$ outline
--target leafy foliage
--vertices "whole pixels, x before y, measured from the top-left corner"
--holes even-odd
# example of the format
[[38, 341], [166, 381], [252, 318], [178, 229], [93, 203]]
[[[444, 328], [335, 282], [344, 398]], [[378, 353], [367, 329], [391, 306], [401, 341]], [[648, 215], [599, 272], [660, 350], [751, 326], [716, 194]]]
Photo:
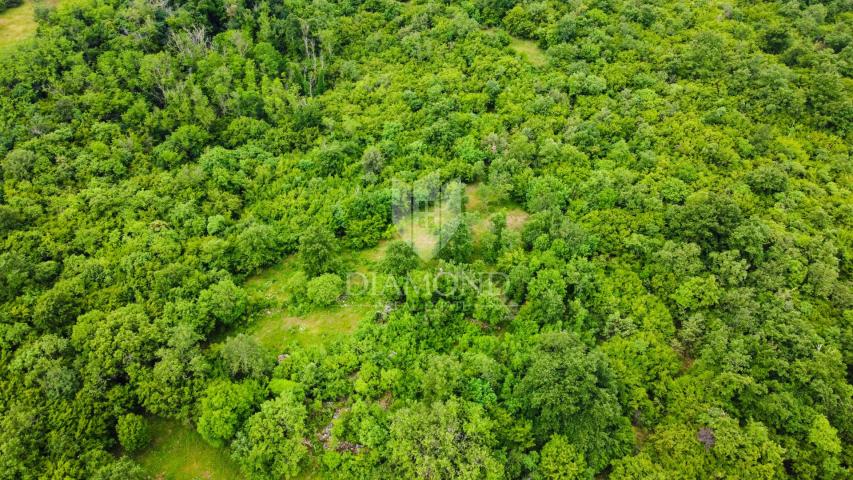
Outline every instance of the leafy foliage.
[[125, 451], [131, 453], [137, 451], [146, 446], [149, 440], [149, 432], [144, 418], [135, 414], [127, 414], [119, 419], [116, 428], [119, 441]]
[[238, 433], [233, 445], [233, 456], [249, 479], [293, 478], [299, 472], [299, 465], [307, 451], [301, 440], [305, 430], [306, 409], [294, 395], [287, 393], [262, 404], [260, 411], [247, 420], [243, 430]]
[[[38, 12], [38, 34], [0, 57], [0, 478], [141, 478], [146, 474], [120, 453], [145, 447], [145, 425], [168, 418], [193, 426], [212, 445], [228, 447], [247, 478], [292, 478], [304, 473], [334, 478], [717, 478], [848, 478], [853, 460], [853, 434], [850, 151], [853, 138], [853, 13], [849, 2], [637, 2], [628, 0], [419, 2], [389, 0], [242, 2], [88, 0]], [[445, 243], [424, 262], [408, 244], [393, 241], [392, 195], [396, 180], [417, 186], [418, 207], [429, 207], [435, 188], [457, 177], [468, 184], [464, 215], [435, 231]], [[288, 279], [259, 294], [246, 279], [275, 264]], [[341, 296], [350, 272], [365, 274], [371, 288], [355, 297]], [[348, 325], [325, 336], [323, 318]], [[310, 321], [311, 343], [296, 339]], [[375, 309], [350, 335], [356, 316]]]

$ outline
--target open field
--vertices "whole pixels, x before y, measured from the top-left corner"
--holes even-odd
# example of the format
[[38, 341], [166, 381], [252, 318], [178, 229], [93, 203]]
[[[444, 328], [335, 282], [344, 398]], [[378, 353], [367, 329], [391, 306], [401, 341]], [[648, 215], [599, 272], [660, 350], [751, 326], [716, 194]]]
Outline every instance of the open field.
[[[374, 308], [367, 302], [360, 302], [354, 305], [341, 305], [315, 310], [299, 315], [289, 312], [286, 305], [291, 295], [288, 286], [292, 277], [299, 269], [299, 262], [297, 256], [292, 256], [246, 280], [245, 288], [249, 294], [267, 300], [271, 305], [240, 331], [253, 336], [263, 345], [270, 350], [277, 351], [293, 343], [303, 346], [314, 346], [335, 340], [354, 331], [359, 321], [366, 317]], [[348, 252], [344, 254], [344, 262], [357, 272], [368, 274], [382, 257], [386, 244], [382, 243], [376, 247], [359, 252]]]
[[204, 441], [192, 428], [169, 419], [155, 418], [150, 421], [152, 442], [149, 448], [139, 454], [135, 458], [153, 478], [168, 480], [193, 480], [197, 479], [214, 480], [237, 480], [242, 478], [237, 467], [231, 460], [227, 450], [213, 447]]
[[304, 347], [324, 344], [335, 340], [354, 331], [359, 321], [366, 317], [374, 308], [370, 306], [358, 305], [356, 306], [339, 306], [315, 311], [299, 316], [292, 316], [282, 311], [271, 312], [258, 319], [250, 325], [248, 332], [253, 336], [265, 347], [277, 352], [290, 343], [295, 343]]
[[521, 229], [529, 216], [521, 207], [511, 202], [498, 203], [490, 201], [485, 191], [486, 188], [480, 184], [474, 184], [466, 186], [466, 199], [467, 197], [466, 210], [474, 239], [479, 239], [492, 227], [491, 218], [495, 213], [504, 212], [506, 216], [507, 224], [508, 229], [517, 231]]

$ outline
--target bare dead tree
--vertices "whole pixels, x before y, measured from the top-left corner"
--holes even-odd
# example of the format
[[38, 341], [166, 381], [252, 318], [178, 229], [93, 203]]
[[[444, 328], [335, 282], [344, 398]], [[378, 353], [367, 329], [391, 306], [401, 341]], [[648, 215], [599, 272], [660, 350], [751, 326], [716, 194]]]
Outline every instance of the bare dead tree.
[[313, 96], [321, 75], [325, 68], [325, 61], [323, 43], [312, 31], [310, 23], [307, 20], [299, 19], [303, 47], [303, 51], [306, 61], [302, 67], [302, 72], [307, 84], [309, 96]]
[[171, 32], [170, 37], [169, 44], [179, 56], [187, 59], [192, 62], [203, 56], [210, 47], [207, 37], [205, 26], [197, 25], [179, 32]]

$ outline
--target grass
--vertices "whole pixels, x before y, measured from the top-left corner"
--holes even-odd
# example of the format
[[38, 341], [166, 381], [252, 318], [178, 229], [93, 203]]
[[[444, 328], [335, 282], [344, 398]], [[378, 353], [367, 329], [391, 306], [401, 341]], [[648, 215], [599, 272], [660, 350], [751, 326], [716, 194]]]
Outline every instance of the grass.
[[442, 205], [438, 207], [415, 212], [398, 221], [397, 228], [399, 236], [409, 242], [414, 250], [421, 258], [428, 259], [432, 257], [436, 251], [440, 240], [440, 231], [443, 226], [458, 220], [461, 213], [456, 205]]
[[515, 37], [511, 37], [510, 48], [525, 58], [530, 63], [535, 66], [544, 66], [547, 62], [547, 57], [534, 41], [519, 38]]
[[469, 216], [471, 224], [472, 234], [475, 239], [480, 239], [484, 233], [491, 229], [491, 218], [493, 214], [502, 211], [506, 214], [507, 226], [508, 229], [518, 231], [522, 228], [529, 215], [516, 204], [509, 202], [496, 203], [488, 199], [487, 187], [477, 184], [473, 184], [466, 187], [466, 195], [467, 199], [466, 210]]
[[529, 214], [523, 210], [519, 208], [514, 208], [506, 211], [507, 228], [511, 230], [519, 231], [524, 225], [529, 218]]
[[36, 5], [55, 6], [59, 3], [59, 0], [25, 0], [22, 4], [16, 7], [11, 8], [0, 14], [0, 52], [5, 52], [21, 42], [30, 38], [35, 34], [38, 25], [35, 18], [35, 11]]
[[264, 270], [248, 279], [244, 286], [247, 292], [251, 295], [259, 296], [269, 301], [274, 304], [281, 306], [289, 299], [290, 295], [288, 288], [289, 279], [299, 270], [298, 259], [294, 256], [290, 256], [277, 264]]
[[398, 238], [408, 242], [421, 258], [427, 260], [433, 257], [440, 245], [442, 234], [449, 234], [447, 227], [453, 225], [460, 218], [462, 211], [462, 191], [455, 188], [462, 186], [455, 184], [451, 187], [450, 184], [433, 198], [431, 205], [409, 207], [399, 212], [395, 211], [394, 221]]
[[34, 4], [32, 0], [27, 0], [21, 5], [7, 10], [0, 15], [0, 51], [6, 50], [17, 43], [30, 37], [35, 33], [37, 27]]
[[[243, 332], [253, 336], [265, 347], [273, 351], [279, 352], [289, 344], [297, 344], [304, 347], [320, 345], [334, 341], [352, 333], [360, 321], [373, 311], [373, 307], [364, 302], [354, 305], [340, 305], [329, 308], [316, 310], [302, 315], [295, 315], [289, 312], [285, 306], [291, 295], [288, 289], [289, 280], [299, 271], [298, 259], [294, 256], [290, 256], [278, 264], [263, 271], [247, 280], [244, 286], [250, 295], [262, 298], [270, 302], [271, 306], [263, 312], [244, 328]], [[359, 252], [349, 252], [344, 255], [344, 262], [352, 265], [353, 270], [368, 275], [375, 263], [382, 259], [387, 243], [381, 243], [377, 247]]]
[[152, 439], [152, 444], [135, 458], [153, 478], [167, 480], [189, 480], [198, 479], [221, 480], [242, 479], [237, 466], [231, 461], [228, 450], [213, 447], [206, 443], [194, 430], [175, 421], [161, 418], [153, 418], [150, 424]]
[[327, 344], [352, 333], [359, 322], [375, 309], [371, 306], [363, 305], [347, 306], [343, 305], [327, 309], [319, 310], [300, 316], [292, 316], [283, 311], [271, 311], [254, 321], [249, 327], [251, 334], [266, 348], [281, 353], [282, 348], [291, 343], [295, 343], [305, 347]]

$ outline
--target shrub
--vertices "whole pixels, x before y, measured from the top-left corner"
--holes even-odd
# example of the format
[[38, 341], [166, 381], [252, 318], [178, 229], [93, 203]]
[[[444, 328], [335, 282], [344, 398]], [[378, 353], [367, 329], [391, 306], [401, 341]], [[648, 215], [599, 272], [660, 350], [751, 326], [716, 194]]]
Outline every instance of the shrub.
[[142, 416], [133, 413], [129, 413], [118, 419], [116, 428], [119, 441], [124, 450], [129, 453], [135, 452], [146, 446], [149, 440], [149, 433], [146, 421]]
[[307, 296], [309, 301], [316, 306], [329, 306], [336, 302], [343, 292], [343, 282], [340, 277], [334, 274], [324, 274], [309, 281], [307, 285]]

